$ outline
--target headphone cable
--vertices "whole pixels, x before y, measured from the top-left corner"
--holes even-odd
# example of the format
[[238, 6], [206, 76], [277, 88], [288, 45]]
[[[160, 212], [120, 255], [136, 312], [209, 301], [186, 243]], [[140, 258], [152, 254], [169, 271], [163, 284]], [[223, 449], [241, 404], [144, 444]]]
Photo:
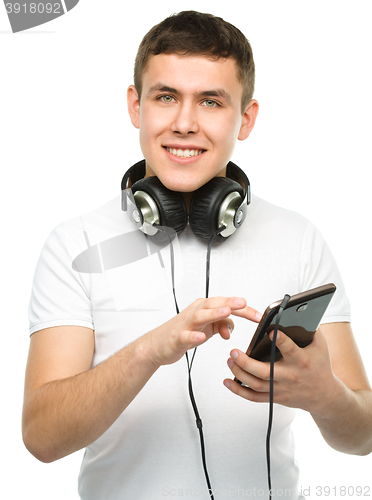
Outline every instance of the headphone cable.
[[290, 295], [286, 294], [283, 299], [280, 305], [278, 313], [276, 319], [272, 343], [271, 349], [270, 366], [270, 389], [269, 412], [268, 427], [267, 431], [266, 444], [266, 449], [267, 471], [268, 476], [269, 498], [270, 500], [272, 498], [271, 477], [271, 469], [270, 446], [270, 439], [272, 427], [273, 417], [273, 412], [274, 408], [273, 406], [274, 384], [274, 368], [276, 349], [276, 343], [277, 337], [280, 321], [282, 314], [290, 299]]
[[[272, 427], [274, 406], [273, 408], [274, 384], [274, 369], [276, 349], [276, 343], [278, 331], [282, 314], [290, 299], [290, 295], [286, 294], [281, 302], [276, 319], [271, 349], [270, 366], [270, 388], [269, 411], [269, 415], [266, 442], [266, 455], [269, 493], [269, 500], [272, 500], [271, 471], [270, 440]], [[192, 367], [196, 353], [198, 347], [195, 347], [190, 361], [187, 350], [185, 356], [187, 361], [188, 373], [188, 384], [190, 400], [193, 408], [196, 419], [196, 425], [199, 431], [203, 467], [209, 495], [211, 500], [214, 500], [213, 491], [211, 485], [207, 468], [206, 459], [202, 420], [201, 420], [193, 391], [191, 372]], [[171, 276], [173, 295], [177, 314], [179, 314], [179, 309], [176, 297], [175, 289], [174, 264], [174, 251], [171, 237], [163, 227], [154, 224], [154, 226], [163, 231], [168, 236], [170, 243]], [[218, 230], [208, 241], [206, 260], [206, 299], [209, 295], [210, 265], [210, 258], [212, 245], [215, 237], [225, 229], [225, 226], [221, 226]]]
[[[210, 498], [212, 500], [214, 500], [213, 491], [211, 485], [207, 468], [204, 438], [202, 427], [202, 421], [200, 417], [193, 390], [191, 374], [191, 370], [197, 349], [197, 346], [194, 350], [190, 361], [187, 350], [185, 354], [188, 370], [188, 383], [189, 395], [196, 419], [196, 425], [199, 431], [200, 443], [203, 468]], [[165, 229], [161, 226], [155, 224], [153, 225], [162, 231], [168, 236], [170, 243], [171, 276], [174, 301], [177, 314], [180, 314], [175, 291], [175, 275], [174, 271], [175, 267], [174, 262], [174, 251], [171, 237]], [[218, 229], [216, 233], [212, 235], [208, 242], [206, 260], [206, 299], [209, 295], [210, 261], [211, 250], [214, 239], [227, 227], [223, 225]]]
[[[191, 373], [192, 365], [196, 354], [197, 348], [194, 348], [194, 350], [191, 361], [190, 363], [189, 360], [188, 352], [185, 353], [188, 367], [189, 379], [188, 383], [190, 399], [193, 407], [196, 419], [196, 425], [199, 430], [201, 450], [202, 460], [205, 477], [208, 488], [208, 492], [210, 496], [211, 500], [214, 500], [213, 491], [211, 485], [207, 468], [206, 459], [205, 449], [204, 438], [202, 427], [202, 421], [200, 417], [193, 392]], [[209, 239], [208, 243], [206, 259], [206, 299], [209, 295], [210, 267], [210, 260], [212, 245], [216, 236], [222, 232], [227, 227], [222, 225], [215, 234]]]

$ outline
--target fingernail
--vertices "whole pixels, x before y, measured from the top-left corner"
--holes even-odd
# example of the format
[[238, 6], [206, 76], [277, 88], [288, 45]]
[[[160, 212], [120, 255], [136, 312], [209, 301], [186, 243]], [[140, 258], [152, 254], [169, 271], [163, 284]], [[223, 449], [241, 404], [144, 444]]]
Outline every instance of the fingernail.
[[223, 382], [226, 387], [229, 388], [230, 388], [230, 382], [227, 380], [226, 380]]
[[234, 360], [230, 358], [229, 358], [227, 362], [228, 366], [231, 368], [232, 368], [234, 364]]
[[261, 313], [257, 311], [256, 313], [256, 317], [258, 321], [260, 321], [262, 317], [262, 314]]
[[[273, 340], [274, 334], [274, 330], [272, 330], [269, 335], [269, 337], [272, 341]], [[277, 341], [280, 337], [280, 333], [278, 330], [276, 339]]]
[[231, 353], [231, 356], [234, 360], [237, 359], [238, 355], [239, 357], [239, 352], [235, 350], [234, 349]]

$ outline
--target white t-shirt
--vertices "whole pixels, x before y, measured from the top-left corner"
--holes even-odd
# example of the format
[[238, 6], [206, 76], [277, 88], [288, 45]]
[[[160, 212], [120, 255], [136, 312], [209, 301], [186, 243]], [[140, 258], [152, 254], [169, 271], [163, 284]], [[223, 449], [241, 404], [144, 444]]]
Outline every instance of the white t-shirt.
[[[30, 306], [30, 332], [59, 325], [82, 325], [95, 330], [95, 349], [92, 367], [148, 331], [164, 323], [176, 314], [171, 284], [170, 246], [160, 249], [160, 254], [152, 253], [145, 236], [135, 229], [117, 198], [95, 211], [59, 225], [51, 234], [42, 251], [36, 270]], [[202, 466], [198, 431], [188, 393], [187, 365], [185, 358], [172, 365], [161, 367], [111, 427], [86, 449], [79, 478], [79, 493], [83, 500], [163, 499], [168, 496], [209, 498]], [[268, 304], [283, 297], [287, 293], [291, 295], [330, 282], [336, 283], [337, 291], [323, 319], [322, 323], [350, 321], [350, 310], [339, 271], [323, 238], [310, 222], [296, 213], [276, 207], [254, 196], [243, 226], [224, 242], [212, 247], [209, 296], [243, 296], [249, 305], [262, 312]], [[248, 496], [268, 498], [265, 444], [268, 416], [268, 404], [251, 403], [233, 394], [222, 385], [225, 377], [232, 377], [226, 363], [232, 348], [246, 349], [255, 329], [255, 324], [233, 316], [235, 327], [231, 340], [225, 341], [216, 335], [197, 350], [192, 372], [194, 392], [203, 424], [208, 469], [215, 500]], [[296, 410], [275, 404], [271, 446], [272, 488], [277, 495], [296, 500], [299, 494], [299, 471], [295, 458], [291, 424]], [[197, 298], [205, 296], [206, 242], [195, 237], [188, 226], [175, 242], [175, 275], [177, 300], [181, 311]]]

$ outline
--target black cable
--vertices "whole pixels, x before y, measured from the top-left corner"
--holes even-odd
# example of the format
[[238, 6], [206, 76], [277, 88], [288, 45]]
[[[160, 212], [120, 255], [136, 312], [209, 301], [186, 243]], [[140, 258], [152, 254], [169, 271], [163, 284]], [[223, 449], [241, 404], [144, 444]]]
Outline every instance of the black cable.
[[213, 243], [215, 238], [226, 229], [226, 226], [222, 225], [217, 231], [209, 240], [207, 249], [206, 264], [206, 298], [210, 297], [209, 296], [209, 288], [210, 268], [210, 258], [212, 245]]
[[210, 495], [211, 500], [214, 500], [213, 491], [211, 485], [207, 468], [205, 449], [204, 438], [202, 427], [203, 427], [195, 399], [192, 386], [191, 372], [192, 364], [194, 360], [197, 348], [195, 347], [192, 358], [190, 363], [189, 359], [188, 352], [185, 353], [186, 358], [188, 367], [188, 376], [189, 374], [188, 382], [189, 394], [196, 420], [196, 425], [199, 431], [202, 461], [204, 473], [208, 489], [209, 497]]
[[[188, 383], [190, 399], [193, 407], [196, 420], [196, 425], [199, 431], [200, 439], [202, 460], [205, 477], [209, 493], [211, 500], [214, 500], [213, 491], [211, 485], [207, 468], [206, 459], [204, 439], [202, 428], [203, 427], [202, 422], [198, 410], [193, 392], [191, 373], [192, 365], [196, 354], [197, 348], [195, 348], [192, 356], [191, 363], [189, 363], [189, 359], [188, 352], [186, 352], [186, 356], [188, 368], [189, 378]], [[218, 230], [209, 240], [207, 249], [206, 262], [206, 298], [210, 297], [209, 296], [209, 289], [210, 267], [210, 260], [211, 250], [213, 242], [217, 235], [221, 233], [227, 227], [222, 225]]]
[[267, 471], [268, 477], [269, 495], [269, 499], [272, 499], [271, 477], [270, 447], [270, 439], [272, 427], [273, 415], [274, 378], [274, 369], [276, 349], [276, 343], [277, 337], [280, 321], [282, 314], [290, 299], [290, 296], [286, 294], [283, 299], [280, 305], [276, 320], [275, 325], [271, 349], [270, 368], [270, 391], [269, 410], [268, 431], [267, 429], [266, 448]]
[[[286, 294], [281, 302], [276, 319], [271, 349], [270, 366], [270, 386], [269, 415], [266, 442], [266, 453], [269, 495], [270, 500], [272, 499], [271, 474], [270, 440], [273, 419], [274, 375], [274, 369], [276, 349], [276, 343], [278, 331], [282, 314], [290, 299], [290, 295]], [[201, 420], [195, 399], [192, 386], [191, 371], [197, 348], [195, 348], [190, 362], [187, 351], [185, 355], [187, 362], [189, 379], [188, 384], [190, 400], [193, 408], [196, 419], [196, 425], [199, 430], [203, 468], [210, 498], [214, 500], [213, 491], [211, 485], [207, 468], [206, 459], [202, 420]], [[206, 266], [206, 299], [209, 295], [210, 261], [211, 250], [214, 239], [219, 234], [226, 228], [223, 225], [209, 240], [207, 249]], [[175, 290], [174, 267], [174, 253], [172, 240], [167, 231], [163, 230], [160, 226], [154, 225], [164, 232], [168, 236], [170, 243], [171, 275], [174, 300], [177, 314], [179, 314], [179, 310]]]
[[[204, 472], [208, 488], [208, 491], [211, 499], [214, 500], [213, 491], [211, 485], [207, 468], [205, 451], [204, 438], [202, 428], [202, 421], [200, 417], [193, 392], [192, 382], [191, 375], [191, 370], [197, 349], [195, 348], [192, 356], [191, 363], [189, 363], [189, 359], [188, 352], [186, 352], [186, 357], [188, 366], [189, 378], [189, 383], [188, 381], [190, 399], [193, 407], [196, 419], [196, 425], [199, 430], [201, 449], [202, 460]], [[210, 258], [212, 245], [217, 235], [221, 233], [227, 226], [221, 226], [213, 236], [209, 240], [207, 248], [206, 263], [206, 298], [210, 297], [209, 296], [209, 289], [210, 267]]]
[[[209, 495], [211, 500], [214, 500], [213, 491], [211, 485], [207, 468], [206, 459], [202, 420], [201, 420], [195, 399], [192, 384], [191, 371], [197, 348], [195, 348], [190, 363], [188, 352], [185, 353], [188, 370], [188, 383], [189, 395], [196, 419], [196, 425], [199, 431], [201, 450], [202, 462]], [[217, 235], [221, 233], [227, 226], [221, 226], [213, 236], [209, 240], [207, 249], [206, 264], [206, 299], [209, 295], [210, 260], [211, 250], [213, 242]], [[168, 237], [170, 242], [171, 275], [173, 293], [177, 315], [179, 313], [179, 309], [176, 297], [175, 289], [174, 268], [174, 253], [172, 240], [168, 232], [158, 225], [154, 224], [154, 226], [163, 231]]]

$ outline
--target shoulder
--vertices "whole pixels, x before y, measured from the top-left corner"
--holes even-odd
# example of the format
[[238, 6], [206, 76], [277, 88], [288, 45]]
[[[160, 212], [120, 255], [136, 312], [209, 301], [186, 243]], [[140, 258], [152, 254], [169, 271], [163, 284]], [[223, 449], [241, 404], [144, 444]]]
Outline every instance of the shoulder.
[[131, 229], [130, 222], [121, 208], [120, 197], [116, 197], [103, 205], [93, 210], [67, 220], [57, 225], [51, 232], [46, 244], [51, 244], [64, 245], [68, 247], [76, 247], [76, 250], [94, 244], [114, 235], [115, 236]]
[[308, 219], [299, 213], [273, 204], [252, 194], [252, 201], [248, 209], [247, 219], [245, 223], [251, 231], [258, 235], [264, 233], [268, 236], [270, 235], [276, 238], [279, 236], [298, 240], [308, 231], [312, 231], [314, 227]]
[[303, 216], [299, 213], [295, 211], [287, 209], [271, 203], [255, 195], [252, 195], [252, 201], [248, 211], [252, 211], [252, 216], [262, 222], [267, 221], [285, 221], [293, 223], [299, 225], [305, 225], [309, 222], [308, 219]]

